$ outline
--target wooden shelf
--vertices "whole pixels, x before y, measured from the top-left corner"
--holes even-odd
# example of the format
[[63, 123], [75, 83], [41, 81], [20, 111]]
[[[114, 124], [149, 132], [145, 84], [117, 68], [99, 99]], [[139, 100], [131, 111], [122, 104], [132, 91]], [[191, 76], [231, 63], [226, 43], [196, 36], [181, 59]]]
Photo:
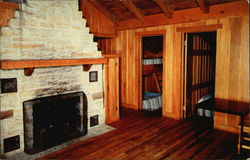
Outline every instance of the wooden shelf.
[[34, 68], [54, 67], [63, 66], [68, 66], [83, 65], [83, 69], [84, 71], [88, 71], [91, 68], [92, 64], [103, 64], [108, 62], [108, 58], [86, 58], [84, 59], [54, 59], [36, 60], [0, 60], [0, 69], [6, 70], [9, 69], [18, 69], [22, 68], [24, 69], [24, 73], [27, 77], [28, 76], [32, 75]]
[[84, 65], [93, 64], [101, 64], [109, 62], [107, 58], [93, 58], [89, 59], [85, 58], [87, 59], [55, 59], [37, 60], [0, 60], [0, 69], [10, 69], [29, 68], [35, 68], [48, 67], [65, 66]]
[[9, 110], [5, 111], [1, 111], [0, 114], [0, 120], [6, 119], [12, 117], [13, 117], [13, 110]]
[[18, 10], [19, 8], [19, 7], [18, 3], [7, 2], [5, 1], [0, 1], [0, 9], [7, 9]]

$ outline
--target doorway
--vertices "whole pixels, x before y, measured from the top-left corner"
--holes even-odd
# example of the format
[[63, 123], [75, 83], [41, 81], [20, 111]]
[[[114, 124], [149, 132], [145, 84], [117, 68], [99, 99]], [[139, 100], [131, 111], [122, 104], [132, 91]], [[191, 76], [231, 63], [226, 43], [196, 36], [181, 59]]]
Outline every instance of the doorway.
[[216, 31], [212, 32], [187, 33], [186, 33], [184, 38], [185, 42], [184, 49], [184, 95], [183, 107], [184, 105], [183, 114], [183, 118], [191, 117], [195, 114], [195, 110], [194, 105], [201, 101], [205, 97], [213, 97], [215, 90], [215, 77], [216, 55]]
[[142, 53], [142, 78], [141, 76], [142, 82], [142, 110], [147, 111], [149, 111], [153, 114], [161, 116], [162, 114], [162, 91], [163, 69], [163, 40], [164, 36], [162, 35], [156, 35], [154, 36], [145, 36], [141, 37], [141, 41], [142, 45], [141, 49]]

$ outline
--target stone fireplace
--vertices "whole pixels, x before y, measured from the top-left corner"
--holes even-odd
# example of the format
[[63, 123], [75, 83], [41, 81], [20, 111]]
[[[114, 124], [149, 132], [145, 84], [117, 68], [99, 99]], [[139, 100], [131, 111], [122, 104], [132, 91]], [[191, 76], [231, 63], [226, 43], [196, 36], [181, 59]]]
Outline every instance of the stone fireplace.
[[68, 140], [82, 136], [87, 134], [87, 100], [86, 95], [82, 92], [78, 92], [76, 93], [71, 93], [62, 95], [52, 96], [34, 99], [27, 101], [23, 102], [24, 120], [24, 149], [25, 153], [32, 154], [39, 152], [62, 143]]
[[[0, 93], [0, 111], [13, 110], [14, 116], [0, 121], [0, 154], [11, 155], [25, 151], [27, 152], [34, 153], [50, 147], [50, 144], [42, 144], [41, 140], [44, 140], [49, 134], [53, 134], [58, 131], [62, 134], [68, 132], [71, 128], [77, 132], [68, 134], [70, 136], [55, 140], [52, 144], [55, 145], [59, 144], [66, 140], [84, 135], [88, 132], [84, 128], [90, 128], [90, 117], [97, 116], [99, 124], [103, 124], [105, 120], [105, 112], [103, 94], [103, 68], [101, 64], [96, 64], [91, 67], [89, 71], [83, 71], [83, 66], [69, 66], [36, 68], [31, 76], [25, 76], [23, 69], [0, 70], [0, 79], [16, 79], [17, 91], [6, 93]], [[89, 33], [89, 28], [86, 27], [86, 20], [82, 18], [82, 12], [78, 11], [78, 0], [55, 1], [45, 0], [41, 1], [33, 0], [29, 0], [25, 3], [21, 4], [20, 10], [15, 12], [15, 18], [11, 19], [8, 26], [1, 28], [0, 43], [0, 49], [1, 59], [19, 60], [22, 59], [65, 59], [88, 58], [96, 58], [101, 57], [101, 53], [97, 49], [97, 43], [93, 41], [93, 35]], [[20, 136], [20, 146], [18, 149], [4, 153], [4, 140], [15, 136]], [[99, 78], [97, 82], [90, 82], [88, 73], [92, 71], [96, 71]], [[57, 109], [60, 114], [56, 114], [50, 117], [44, 109], [49, 106], [53, 106], [52, 110]], [[78, 117], [78, 119], [63, 119], [61, 123], [57, 120], [52, 120], [51, 117], [65, 117], [66, 112], [69, 113], [68, 117]], [[31, 122], [37, 124], [48, 119], [51, 120], [42, 126], [34, 126], [30, 128]], [[86, 109], [87, 117], [86, 121], [84, 118], [85, 111], [84, 106], [84, 101], [85, 97], [88, 105]], [[44, 114], [44, 117], [34, 118], [30, 119], [32, 114]], [[64, 106], [65, 102], [71, 104], [72, 110], [68, 111], [68, 105]], [[53, 128], [53, 123], [58, 121], [56, 127], [49, 132], [49, 127]], [[40, 144], [40, 148], [34, 147], [34, 144]], [[44, 105], [50, 100], [50, 105]], [[75, 126], [70, 123], [75, 121]], [[99, 95], [97, 98], [93, 95]], [[72, 116], [73, 113], [78, 116]]]

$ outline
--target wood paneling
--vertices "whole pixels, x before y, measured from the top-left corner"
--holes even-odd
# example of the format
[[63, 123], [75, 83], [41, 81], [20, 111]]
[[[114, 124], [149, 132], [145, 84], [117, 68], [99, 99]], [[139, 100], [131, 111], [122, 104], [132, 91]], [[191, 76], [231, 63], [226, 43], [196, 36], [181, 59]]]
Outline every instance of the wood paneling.
[[82, 0], [81, 3], [83, 3], [79, 6], [83, 7], [81, 9], [83, 13], [84, 17], [87, 21], [88, 26], [90, 27], [90, 31], [96, 36], [107, 37], [116, 37], [116, 24], [113, 23], [109, 18], [104, 15], [87, 1], [86, 0]]
[[112, 14], [102, 3], [100, 0], [86, 0], [93, 5], [98, 11], [102, 12], [102, 14], [103, 14], [107, 17], [114, 23], [117, 24], [119, 24], [119, 20], [117, 19], [116, 15]]
[[115, 55], [120, 55], [121, 53], [122, 52], [118, 52], [116, 49], [119, 45], [120, 44], [116, 42], [119, 40], [112, 38], [96, 38], [96, 40], [98, 44], [98, 49], [101, 51], [102, 55], [112, 54]]
[[[141, 90], [141, 81], [139, 81], [140, 70], [141, 66], [139, 49], [141, 45], [139, 41], [139, 33], [148, 32], [145, 34], [152, 35], [159, 35], [161, 31], [164, 31], [164, 35], [167, 39], [164, 41], [165, 51], [163, 54], [163, 92], [163, 116], [178, 119], [180, 119], [181, 112], [180, 110], [181, 106], [182, 88], [181, 80], [182, 70], [182, 56], [181, 41], [182, 37], [180, 32], [176, 32], [176, 26], [162, 26], [160, 27], [150, 28], [121, 31], [118, 32], [118, 37], [113, 40], [112, 42], [116, 43], [116, 50], [121, 53], [121, 93], [122, 103], [124, 107], [128, 107], [132, 109], [138, 110], [141, 105], [141, 97], [139, 97]], [[181, 47], [176, 47], [177, 44]]]
[[205, 32], [214, 31], [218, 29], [221, 29], [222, 27], [222, 25], [220, 24], [213, 24], [209, 25], [198, 26], [194, 27], [196, 26], [187, 27], [183, 27], [177, 28], [177, 32], [183, 32], [187, 33], [198, 32]]
[[106, 118], [105, 123], [109, 124], [116, 121], [120, 119], [119, 112], [120, 99], [119, 96], [119, 57], [112, 56], [114, 57], [108, 56], [110, 57], [107, 64], [104, 65], [105, 75], [105, 114]]
[[134, 18], [135, 19], [124, 20], [126, 21], [121, 21], [120, 26], [117, 27], [117, 30], [122, 30], [139, 28], [156, 26], [173, 24], [182, 23], [194, 22], [207, 19], [207, 20], [212, 19], [222, 18], [226, 16], [241, 15], [247, 14], [248, 13], [249, 5], [247, 1], [235, 1], [237, 2], [232, 2], [223, 4], [215, 5], [210, 6], [209, 11], [209, 13], [204, 13], [199, 9], [201, 8], [194, 8], [190, 9], [180, 10], [174, 12], [173, 18], [169, 19], [164, 15], [166, 14], [159, 14], [147, 16], [144, 17], [144, 21], [142, 22], [141, 22]]
[[[215, 97], [226, 99], [238, 100], [244, 102], [249, 101], [249, 45], [248, 47], [249, 40], [247, 35], [249, 34], [248, 15], [242, 16], [244, 15], [237, 16], [230, 16], [218, 19], [202, 20], [197, 22], [177, 24], [128, 30], [118, 31], [118, 37], [113, 39], [112, 42], [113, 49], [117, 51], [117, 53], [121, 53], [121, 91], [122, 103], [129, 104], [128, 106], [134, 109], [138, 109], [138, 99], [139, 86], [138, 78], [139, 74], [138, 69], [141, 63], [138, 59], [140, 42], [136, 37], [136, 32], [145, 32], [145, 31], [154, 33], [158, 30], [166, 30], [166, 41], [164, 42], [166, 50], [163, 54], [163, 116], [177, 119], [181, 119], [181, 112], [183, 92], [183, 56], [183, 33], [177, 32], [177, 28], [184, 27], [192, 27], [211, 25], [223, 25], [223, 28], [217, 30], [216, 68], [215, 91]], [[228, 123], [237, 124], [237, 118], [228, 115], [219, 117], [223, 119], [223, 125], [215, 123], [216, 127], [228, 126]], [[233, 129], [236, 129], [235, 124]]]
[[[249, 35], [249, 20], [248, 16], [243, 17], [230, 17], [222, 21], [224, 24], [223, 29], [218, 32], [217, 39], [217, 45], [216, 68], [215, 98], [227, 99], [235, 101], [244, 102], [249, 102], [249, 41], [249, 37], [246, 35]], [[215, 127], [219, 129], [231, 130], [236, 132], [238, 123], [239, 117], [227, 114], [215, 113]]]
[[0, 27], [3, 26], [7, 26], [8, 24], [8, 20], [14, 16], [14, 12], [16, 9], [17, 11], [19, 7], [17, 3], [13, 3], [2, 1], [0, 3]]

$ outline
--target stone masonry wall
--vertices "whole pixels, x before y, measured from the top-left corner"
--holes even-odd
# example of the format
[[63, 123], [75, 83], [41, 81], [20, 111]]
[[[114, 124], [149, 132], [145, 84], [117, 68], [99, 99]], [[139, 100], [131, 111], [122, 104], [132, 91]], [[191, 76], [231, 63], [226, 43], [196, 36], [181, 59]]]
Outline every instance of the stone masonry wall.
[[[0, 59], [59, 59], [101, 57], [101, 53], [97, 49], [97, 43], [93, 42], [93, 35], [89, 33], [89, 28], [85, 28], [86, 20], [82, 19], [82, 13], [78, 11], [78, 0], [56, 1], [46, 1], [28, 0], [28, 4], [22, 4], [21, 11], [15, 11], [15, 18], [9, 21], [9, 26], [1, 28], [0, 45]], [[90, 71], [98, 71], [98, 82], [89, 83], [89, 72], [82, 71], [82, 66], [53, 67], [49, 68], [36, 68], [32, 76], [24, 76], [23, 69], [7, 70], [0, 70], [0, 78], [17, 78], [18, 92], [0, 94], [0, 111], [13, 109], [14, 113], [14, 117], [0, 121], [0, 150], [3, 154], [3, 139], [17, 135], [20, 135], [21, 149], [7, 153], [10, 155], [18, 152], [22, 152], [24, 148], [23, 117], [23, 101], [30, 100], [36, 98], [81, 91], [86, 94], [88, 101], [88, 117], [95, 115], [99, 115], [99, 124], [104, 123], [105, 117], [105, 110], [103, 104], [103, 96], [96, 99], [92, 95], [103, 93], [103, 74], [102, 65], [93, 65]]]

